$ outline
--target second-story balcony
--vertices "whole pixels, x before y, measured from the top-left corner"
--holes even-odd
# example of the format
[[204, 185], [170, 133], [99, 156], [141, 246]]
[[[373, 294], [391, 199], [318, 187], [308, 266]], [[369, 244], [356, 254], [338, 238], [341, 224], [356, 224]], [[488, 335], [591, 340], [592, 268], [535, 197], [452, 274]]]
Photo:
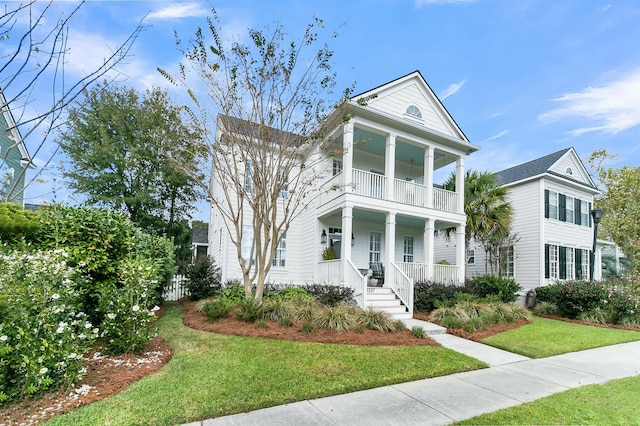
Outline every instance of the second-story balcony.
[[323, 203], [347, 191], [357, 195], [409, 205], [427, 208], [432, 208], [436, 210], [454, 213], [458, 212], [458, 201], [459, 195], [455, 192], [435, 187], [429, 188], [424, 185], [414, 182], [396, 178], [393, 179], [393, 191], [389, 191], [389, 178], [383, 175], [354, 168], [351, 181], [346, 183], [342, 172], [338, 173], [323, 184], [324, 191], [319, 202]]

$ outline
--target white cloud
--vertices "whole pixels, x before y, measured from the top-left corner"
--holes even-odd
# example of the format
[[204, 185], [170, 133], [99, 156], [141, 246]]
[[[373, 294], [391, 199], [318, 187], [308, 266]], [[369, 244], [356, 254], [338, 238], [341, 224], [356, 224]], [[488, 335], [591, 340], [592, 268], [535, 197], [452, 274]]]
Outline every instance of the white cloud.
[[627, 75], [598, 87], [588, 87], [580, 92], [565, 94], [553, 100], [563, 105], [539, 116], [539, 120], [543, 122], [557, 122], [567, 118], [576, 118], [585, 120], [593, 123], [593, 125], [588, 125], [571, 130], [567, 133], [572, 136], [579, 136], [586, 133], [597, 132], [615, 134], [634, 127], [640, 125], [640, 68]]
[[508, 134], [509, 132], [509, 130], [503, 130], [503, 131], [486, 139], [481, 142], [482, 143], [494, 140], [502, 137]]
[[441, 101], [443, 101], [447, 98], [459, 91], [465, 83], [466, 79], [458, 83], [451, 84], [445, 91], [441, 93], [439, 97]]
[[416, 7], [420, 7], [424, 6], [444, 4], [459, 4], [472, 3], [476, 0], [415, 0], [415, 3]]
[[147, 17], [147, 19], [152, 20], [175, 19], [191, 17], [201, 17], [209, 15], [209, 10], [203, 7], [203, 3], [177, 3], [150, 13]]

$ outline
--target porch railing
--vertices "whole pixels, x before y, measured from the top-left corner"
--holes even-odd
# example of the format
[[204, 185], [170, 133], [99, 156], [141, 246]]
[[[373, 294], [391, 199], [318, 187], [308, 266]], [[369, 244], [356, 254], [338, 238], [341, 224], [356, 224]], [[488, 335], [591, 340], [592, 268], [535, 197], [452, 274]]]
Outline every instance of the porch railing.
[[408, 309], [410, 314], [413, 314], [413, 300], [414, 280], [405, 274], [393, 261], [391, 264], [391, 279], [390, 286]]
[[426, 192], [426, 186], [405, 180], [395, 179], [394, 184], [394, 196], [395, 200], [401, 203], [423, 207], [427, 207]]
[[414, 280], [414, 282], [425, 282], [430, 281], [445, 284], [459, 284], [458, 274], [459, 268], [457, 265], [449, 265], [433, 264], [433, 277], [428, 277], [428, 265], [423, 263], [416, 263], [398, 262], [397, 265], [400, 270], [406, 275]]
[[445, 211], [450, 212], [457, 212], [458, 200], [458, 195], [457, 193], [439, 188], [433, 188], [433, 208], [437, 210]]
[[345, 273], [345, 277], [344, 284], [348, 287], [353, 288], [354, 292], [354, 297], [358, 305], [359, 306], [364, 309], [365, 305], [367, 278], [360, 273], [358, 269], [351, 260], [346, 260], [347, 264], [347, 269]]
[[459, 266], [455, 265], [450, 265], [434, 264], [434, 274], [433, 281], [439, 283], [450, 284], [454, 285], [457, 284], [461, 284], [458, 273], [459, 273]]
[[337, 285], [343, 282], [342, 269], [342, 262], [339, 258], [335, 260], [331, 260], [323, 261], [318, 262], [317, 266], [318, 270], [318, 279], [320, 283], [323, 283]]
[[356, 169], [353, 169], [353, 192], [359, 195], [380, 199], [387, 199], [386, 188], [386, 184], [387, 178], [383, 175], [378, 174]]

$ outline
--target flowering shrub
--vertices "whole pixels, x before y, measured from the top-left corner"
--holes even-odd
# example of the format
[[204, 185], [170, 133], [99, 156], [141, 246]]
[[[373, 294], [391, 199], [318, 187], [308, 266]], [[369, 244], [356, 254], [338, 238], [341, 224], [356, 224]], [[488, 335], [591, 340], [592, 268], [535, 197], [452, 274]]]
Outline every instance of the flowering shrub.
[[556, 295], [557, 299], [556, 303], [562, 315], [569, 318], [576, 318], [581, 314], [602, 306], [607, 294], [606, 290], [601, 283], [585, 281], [568, 281], [568, 282], [556, 284], [560, 286]]
[[100, 311], [103, 316], [101, 327], [102, 331], [101, 336], [106, 338], [106, 345], [105, 352], [117, 354], [124, 353], [135, 353], [141, 351], [157, 333], [153, 325], [155, 313], [159, 308], [155, 306], [151, 307], [153, 299], [153, 291], [157, 285], [157, 273], [150, 260], [137, 259], [124, 261], [120, 264], [119, 271], [120, 279], [118, 283], [112, 283], [104, 284], [100, 291]]
[[607, 291], [606, 296], [601, 305], [601, 309], [607, 312], [607, 316], [608, 322], [615, 324], [619, 324], [639, 316], [640, 300], [638, 293], [627, 287], [610, 287]]
[[99, 331], [88, 320], [87, 315], [80, 310], [82, 281], [77, 273], [66, 264], [67, 252], [60, 250], [50, 252], [19, 253], [0, 255], [0, 403], [31, 396], [73, 383], [79, 379], [83, 372], [80, 363], [83, 354], [92, 344]]

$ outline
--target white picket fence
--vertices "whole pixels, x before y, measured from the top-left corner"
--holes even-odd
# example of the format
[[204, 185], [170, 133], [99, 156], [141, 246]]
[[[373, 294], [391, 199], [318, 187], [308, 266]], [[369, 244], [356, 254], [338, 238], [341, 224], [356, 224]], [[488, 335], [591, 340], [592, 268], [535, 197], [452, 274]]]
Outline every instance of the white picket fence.
[[188, 279], [183, 275], [175, 275], [172, 279], [171, 285], [166, 289], [163, 295], [163, 299], [166, 301], [176, 301], [183, 297], [188, 295], [188, 291], [183, 285]]

